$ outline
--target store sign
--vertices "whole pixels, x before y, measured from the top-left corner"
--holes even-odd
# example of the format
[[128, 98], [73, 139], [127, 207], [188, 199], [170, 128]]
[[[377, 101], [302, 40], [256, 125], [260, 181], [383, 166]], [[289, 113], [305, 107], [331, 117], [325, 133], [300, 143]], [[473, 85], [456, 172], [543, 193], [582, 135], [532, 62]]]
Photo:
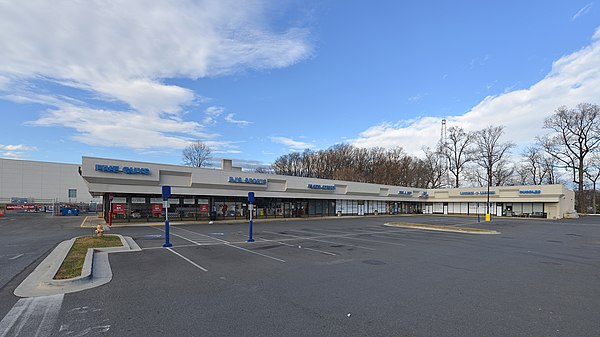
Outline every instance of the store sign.
[[151, 204], [162, 204], [163, 201], [162, 198], [151, 198]]
[[132, 197], [131, 200], [132, 203], [135, 204], [145, 204], [146, 202], [146, 198], [140, 197]]
[[461, 194], [459, 195], [487, 195], [487, 194], [491, 195], [495, 195], [496, 193], [496, 191], [489, 191], [489, 194], [488, 191], [464, 191], [459, 193]]
[[6, 206], [6, 210], [33, 210], [35, 209], [35, 205], [33, 204], [7, 204]]
[[335, 185], [329, 185], [311, 184], [307, 184], [307, 187], [313, 189], [333, 190], [335, 190]]
[[113, 207], [112, 209], [113, 213], [121, 213], [121, 214], [125, 213], [125, 205], [123, 204], [114, 204], [113, 202]]
[[202, 205], [204, 204], [208, 205], [209, 203], [209, 199], [198, 199], [198, 204]]
[[400, 195], [411, 195], [414, 193], [411, 191], [402, 191], [402, 190], [397, 193]]
[[251, 178], [233, 177], [229, 177], [228, 181], [231, 183], [242, 183], [249, 184], [266, 185], [267, 183], [267, 179]]
[[529, 189], [531, 190], [519, 190], [519, 194], [532, 194], [534, 195], [541, 194], [541, 190], [537, 189], [538, 190], [533, 190]]
[[124, 166], [122, 168], [119, 166], [106, 165], [96, 164], [95, 167], [95, 171], [105, 172], [110, 173], [118, 173], [133, 174], [150, 175], [151, 173], [150, 169], [148, 168], [144, 168]]
[[[160, 215], [162, 212], [163, 208], [162, 204], [152, 204], [152, 210], [153, 216], [158, 215]], [[161, 201], [162, 203], [162, 198]]]
[[184, 199], [184, 204], [187, 205], [191, 205], [195, 204], [195, 199]]
[[208, 213], [209, 211], [209, 205], [207, 204], [200, 204], [199, 207], [199, 211], [203, 213]]

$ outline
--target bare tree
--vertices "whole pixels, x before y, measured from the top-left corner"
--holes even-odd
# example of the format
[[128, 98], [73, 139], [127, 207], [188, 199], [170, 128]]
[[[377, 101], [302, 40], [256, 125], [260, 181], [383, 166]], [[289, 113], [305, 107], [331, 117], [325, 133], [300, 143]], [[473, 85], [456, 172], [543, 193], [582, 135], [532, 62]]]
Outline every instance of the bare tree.
[[515, 145], [510, 142], [501, 143], [500, 139], [504, 132], [504, 126], [488, 126], [488, 127], [475, 133], [474, 141], [475, 141], [477, 152], [474, 158], [474, 162], [486, 172], [486, 178], [487, 182], [490, 186], [494, 184], [493, 179], [494, 170], [498, 164], [504, 160], [508, 154], [510, 149]]
[[209, 146], [199, 140], [194, 143], [190, 143], [187, 147], [183, 149], [182, 153], [183, 159], [183, 164], [187, 166], [198, 167], [205, 167], [209, 165], [211, 158], [211, 154], [212, 152]]
[[432, 151], [429, 147], [424, 147], [423, 149], [425, 156], [423, 160], [424, 167], [426, 175], [425, 174], [427, 188], [441, 188], [444, 184], [445, 177], [447, 177], [446, 158], [440, 153], [436, 151]]
[[[488, 189], [486, 207], [486, 213], [490, 214], [489, 193], [489, 189], [493, 182], [495, 170], [500, 172], [504, 165], [505, 157], [514, 144], [510, 142], [502, 143], [500, 139], [504, 132], [504, 126], [489, 126], [475, 133], [475, 143], [477, 148], [477, 152], [473, 161], [485, 171], [486, 183]], [[500, 174], [496, 175], [496, 181], [502, 176]], [[496, 169], [500, 166], [500, 170]]]
[[542, 184], [546, 177], [546, 176], [551, 173], [547, 171], [547, 167], [545, 159], [543, 152], [543, 149], [538, 146], [531, 146], [526, 148], [522, 154], [524, 161], [523, 169], [528, 173], [529, 181], [535, 185]]
[[588, 162], [585, 174], [587, 178], [592, 184], [592, 211], [595, 215], [597, 212], [597, 205], [596, 198], [597, 190], [596, 185], [597, 187], [597, 182], [600, 178], [600, 154], [596, 151], [590, 158]]
[[515, 165], [507, 160], [502, 160], [497, 163], [492, 173], [492, 180], [495, 186], [513, 185], [515, 180], [515, 169], [516, 171]]
[[454, 187], [458, 188], [460, 185], [460, 178], [462, 173], [466, 167], [467, 164], [473, 160], [473, 151], [471, 147], [473, 143], [473, 133], [469, 132], [465, 132], [462, 128], [456, 127], [452, 127], [448, 129], [448, 140], [446, 144], [446, 150], [445, 152], [448, 158], [449, 167], [448, 168], [454, 179]]
[[559, 107], [552, 116], [545, 119], [544, 128], [552, 130], [555, 133], [541, 140], [546, 152], [563, 164], [565, 168], [571, 169], [573, 173], [573, 181], [578, 187], [578, 212], [585, 212], [584, 177], [586, 169], [586, 157], [592, 152], [599, 148], [600, 140], [600, 107], [596, 105], [587, 103], [582, 103], [577, 105], [575, 109], [570, 109], [566, 107]]

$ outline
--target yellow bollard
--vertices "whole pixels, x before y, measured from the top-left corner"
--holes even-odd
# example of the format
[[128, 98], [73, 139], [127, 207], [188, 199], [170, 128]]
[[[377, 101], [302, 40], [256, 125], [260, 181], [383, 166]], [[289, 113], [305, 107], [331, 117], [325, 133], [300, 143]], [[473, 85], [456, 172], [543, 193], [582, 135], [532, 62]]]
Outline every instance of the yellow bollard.
[[485, 221], [488, 222], [492, 221], [491, 220], [491, 214], [487, 213], [486, 214]]

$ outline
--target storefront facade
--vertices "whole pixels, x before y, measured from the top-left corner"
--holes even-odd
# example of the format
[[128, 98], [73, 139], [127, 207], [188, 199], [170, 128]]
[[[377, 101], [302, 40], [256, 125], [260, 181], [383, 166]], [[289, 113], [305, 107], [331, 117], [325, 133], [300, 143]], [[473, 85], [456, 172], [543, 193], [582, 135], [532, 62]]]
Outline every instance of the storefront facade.
[[[231, 160], [223, 160], [221, 169], [211, 169], [138, 162], [102, 158], [82, 157], [82, 177], [86, 181], [91, 195], [103, 197], [105, 218], [112, 217], [115, 222], [146, 221], [159, 221], [165, 217], [161, 195], [161, 187], [167, 185], [172, 187], [172, 194], [169, 200], [167, 213], [171, 219], [191, 220], [202, 219], [243, 219], [249, 216], [247, 198], [248, 191], [253, 191], [256, 196], [254, 216], [259, 219], [268, 218], [320, 217], [324, 216], [417, 213], [474, 214], [469, 203], [486, 202], [478, 191], [467, 189], [454, 189], [432, 190], [395, 186], [244, 172], [239, 168], [232, 166]], [[493, 199], [494, 207], [503, 206], [500, 216], [522, 214], [545, 215], [549, 218], [561, 218], [563, 213], [574, 209], [567, 199], [573, 193], [561, 185], [546, 185], [548, 186], [499, 188]], [[525, 194], [518, 191], [539, 190], [539, 193]], [[466, 203], [466, 213], [462, 208]]]

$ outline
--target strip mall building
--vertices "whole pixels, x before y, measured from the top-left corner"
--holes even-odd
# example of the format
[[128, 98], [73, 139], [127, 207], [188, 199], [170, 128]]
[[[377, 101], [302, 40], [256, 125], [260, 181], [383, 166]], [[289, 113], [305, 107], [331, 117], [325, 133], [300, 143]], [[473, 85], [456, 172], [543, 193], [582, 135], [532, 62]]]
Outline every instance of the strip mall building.
[[[91, 196], [103, 196], [105, 217], [112, 213], [113, 221], [157, 221], [164, 216], [161, 194], [162, 186], [172, 186], [168, 209], [169, 217], [177, 219], [244, 219], [249, 215], [247, 197], [249, 191], [255, 192], [255, 218], [268, 218], [317, 217], [321, 216], [416, 213], [473, 215], [486, 213], [487, 188], [423, 189], [395, 186], [245, 172], [233, 166], [231, 160], [223, 160], [221, 169], [211, 169], [128, 161], [102, 158], [83, 157], [81, 175], [88, 185]], [[490, 214], [497, 216], [541, 217], [559, 220], [566, 213], [574, 211], [574, 192], [561, 185], [537, 185], [533, 186], [510, 186], [492, 187], [489, 192]]]

